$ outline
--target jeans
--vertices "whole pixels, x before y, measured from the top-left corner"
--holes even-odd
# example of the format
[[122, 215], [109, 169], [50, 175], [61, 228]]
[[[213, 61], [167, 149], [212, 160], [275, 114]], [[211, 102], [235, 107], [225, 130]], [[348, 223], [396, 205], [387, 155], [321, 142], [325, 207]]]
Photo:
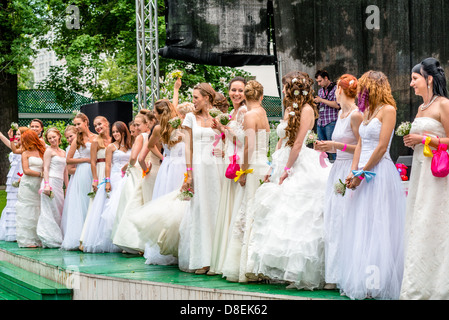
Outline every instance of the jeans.
[[[332, 136], [336, 123], [336, 121], [334, 121], [330, 123], [323, 127], [321, 126], [317, 126], [317, 130], [318, 140], [323, 141], [330, 141], [332, 140]], [[330, 160], [335, 160], [336, 156], [336, 154], [329, 154], [328, 152], [328, 156]]]

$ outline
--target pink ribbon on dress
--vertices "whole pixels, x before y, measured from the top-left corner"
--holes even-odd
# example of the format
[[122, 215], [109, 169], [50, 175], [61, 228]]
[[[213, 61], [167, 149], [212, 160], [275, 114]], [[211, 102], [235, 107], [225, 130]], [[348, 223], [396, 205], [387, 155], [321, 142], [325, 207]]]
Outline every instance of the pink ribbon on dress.
[[215, 147], [217, 146], [219, 142], [222, 138], [224, 135], [224, 133], [219, 134], [221, 135], [215, 135], [215, 142], [213, 144], [214, 148]]
[[325, 161], [326, 157], [327, 159], [328, 157], [327, 153], [323, 152], [320, 153], [319, 161], [320, 159], [320, 164], [322, 168], [326, 168], [327, 166], [326, 162]]

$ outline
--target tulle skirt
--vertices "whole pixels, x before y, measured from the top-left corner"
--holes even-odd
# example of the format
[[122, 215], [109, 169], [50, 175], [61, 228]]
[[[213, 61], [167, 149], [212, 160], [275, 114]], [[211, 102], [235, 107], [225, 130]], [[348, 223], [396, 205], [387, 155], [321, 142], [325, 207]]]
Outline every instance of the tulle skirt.
[[329, 176], [326, 189], [324, 212], [325, 249], [325, 282], [334, 284], [337, 283], [341, 269], [341, 264], [339, 261], [341, 246], [341, 238], [344, 234], [343, 223], [343, 215], [347, 201], [352, 195], [352, 190], [346, 189], [345, 195], [335, 194], [335, 185], [341, 180], [344, 185], [345, 180], [351, 171], [352, 159], [342, 160], [337, 159], [333, 164]]
[[142, 208], [149, 214], [145, 215], [139, 214], [133, 215], [132, 220], [133, 224], [137, 227], [141, 239], [145, 245], [145, 255], [147, 264], [173, 264], [177, 262], [178, 250], [180, 235], [179, 230], [186, 208], [189, 205], [188, 201], [182, 201], [177, 198], [180, 192], [179, 190], [175, 190], [170, 193], [154, 200], [147, 204]]
[[80, 243], [80, 239], [85, 220], [88, 210], [90, 198], [87, 194], [91, 191], [92, 179], [91, 167], [89, 163], [81, 163], [77, 165], [75, 173], [71, 179], [64, 203], [61, 225], [64, 237], [61, 248], [65, 250], [75, 250], [79, 249]]
[[341, 265], [341, 273], [338, 285], [342, 293], [352, 299], [363, 299], [370, 297], [377, 299], [398, 299], [402, 281], [404, 261], [404, 238], [405, 206], [406, 202], [405, 193], [397, 169], [391, 160], [383, 158], [372, 171], [377, 175], [368, 183], [365, 179], [349, 198], [343, 218], [343, 233], [341, 239], [340, 261]]
[[[249, 211], [254, 217], [251, 234], [248, 241], [248, 259], [246, 269], [248, 278], [266, 278], [283, 281], [290, 282], [293, 288], [310, 290], [321, 288], [324, 282], [324, 227], [323, 222], [324, 200], [324, 192], [328, 178], [330, 166], [323, 168], [319, 165], [319, 153], [303, 145], [290, 175], [281, 185], [273, 182], [263, 184], [257, 191]], [[279, 153], [286, 156], [286, 151], [291, 148], [283, 147]]]
[[[41, 193], [40, 198], [41, 210], [37, 227], [37, 233], [42, 243], [42, 247], [54, 248], [58, 248], [62, 245], [63, 237], [61, 227], [61, 218], [64, 206], [64, 202], [63, 179], [50, 177], [49, 179], [49, 183], [52, 188], [53, 198], [51, 198], [43, 193]], [[45, 186], [42, 182], [41, 189]]]
[[123, 185], [124, 180], [121, 176], [121, 172], [117, 172], [112, 172], [110, 176], [111, 191], [108, 194], [105, 189], [105, 183], [100, 184], [97, 192], [91, 207], [92, 208], [91, 217], [85, 227], [85, 234], [83, 244], [83, 251], [86, 252], [98, 253], [111, 252], [118, 252], [122, 250], [113, 244], [111, 237], [112, 226], [117, 208], [118, 202]]

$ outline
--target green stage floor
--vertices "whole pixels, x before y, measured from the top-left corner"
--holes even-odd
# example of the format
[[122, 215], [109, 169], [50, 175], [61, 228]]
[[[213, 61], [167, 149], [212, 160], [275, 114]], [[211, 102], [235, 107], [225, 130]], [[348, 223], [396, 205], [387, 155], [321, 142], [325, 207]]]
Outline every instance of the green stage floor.
[[180, 271], [177, 266], [163, 266], [145, 265], [145, 257], [119, 253], [106, 253], [102, 254], [98, 253], [84, 253], [80, 251], [65, 251], [57, 249], [25, 248], [19, 248], [15, 242], [8, 242], [0, 241], [0, 250], [6, 250], [13, 254], [26, 257], [53, 266], [62, 268], [72, 270], [71, 266], [76, 266], [79, 272], [88, 274], [134, 280], [140, 280], [178, 285], [224, 290], [229, 290], [298, 297], [313, 299], [348, 300], [348, 298], [340, 296], [339, 291], [301, 291], [293, 289], [286, 289], [286, 284], [277, 284], [255, 283], [248, 284], [234, 283], [228, 281], [224, 279], [219, 275], [213, 276], [201, 275], [197, 275]]

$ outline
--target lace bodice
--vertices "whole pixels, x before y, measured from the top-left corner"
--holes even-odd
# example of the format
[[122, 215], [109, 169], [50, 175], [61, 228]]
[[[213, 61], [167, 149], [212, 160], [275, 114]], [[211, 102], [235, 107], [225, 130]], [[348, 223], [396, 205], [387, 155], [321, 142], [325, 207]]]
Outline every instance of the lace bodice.
[[85, 147], [82, 146], [78, 148], [79, 156], [81, 158], [90, 158], [90, 153], [91, 143], [89, 142], [88, 141], [85, 145]]
[[113, 152], [112, 157], [111, 172], [117, 172], [121, 171], [121, 168], [127, 163], [128, 163], [131, 153], [131, 149], [130, 149], [126, 152], [117, 149]]

